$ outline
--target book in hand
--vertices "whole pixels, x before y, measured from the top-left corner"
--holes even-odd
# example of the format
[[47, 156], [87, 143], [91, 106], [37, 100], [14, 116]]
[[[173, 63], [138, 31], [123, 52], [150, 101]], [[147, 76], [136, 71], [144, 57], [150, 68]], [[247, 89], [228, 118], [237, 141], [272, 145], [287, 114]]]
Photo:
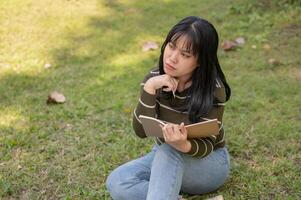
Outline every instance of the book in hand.
[[[212, 119], [210, 120], [201, 122], [188, 125], [185, 125], [186, 128], [188, 133], [187, 137], [189, 138], [193, 138], [208, 137], [212, 135], [217, 135], [219, 132], [219, 128], [218, 124], [217, 119]], [[162, 129], [160, 125], [165, 125], [167, 122], [151, 117], [140, 115], [139, 118], [141, 121], [144, 130], [146, 135], [150, 137], [159, 137], [163, 138], [163, 134]]]

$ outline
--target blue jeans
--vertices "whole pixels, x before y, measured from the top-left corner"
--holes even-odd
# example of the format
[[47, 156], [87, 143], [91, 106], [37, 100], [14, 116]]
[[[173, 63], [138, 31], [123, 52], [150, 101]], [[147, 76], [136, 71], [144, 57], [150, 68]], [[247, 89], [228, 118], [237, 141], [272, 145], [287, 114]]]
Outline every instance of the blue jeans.
[[113, 170], [106, 180], [106, 185], [111, 197], [115, 200], [178, 200], [180, 191], [191, 194], [204, 194], [215, 190], [223, 185], [229, 173], [230, 166], [229, 155], [226, 147], [216, 149], [207, 156], [203, 158], [193, 158], [178, 151], [166, 143], [161, 145], [155, 145], [150, 153], [142, 157], [124, 164]]

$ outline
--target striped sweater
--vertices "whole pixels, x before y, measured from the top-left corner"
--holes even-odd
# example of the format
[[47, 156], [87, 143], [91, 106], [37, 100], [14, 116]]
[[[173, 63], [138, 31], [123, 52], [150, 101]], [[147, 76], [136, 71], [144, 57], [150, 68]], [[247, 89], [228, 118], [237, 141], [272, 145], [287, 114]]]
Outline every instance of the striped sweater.
[[[187, 124], [191, 124], [188, 117], [187, 98], [191, 98], [187, 95], [189, 87], [183, 91], [175, 93], [175, 98], [169, 93], [164, 92], [163, 93], [161, 89], [157, 90], [155, 95], [150, 94], [146, 92], [143, 88], [146, 81], [150, 78], [159, 75], [159, 69], [154, 69], [146, 76], [141, 84], [141, 89], [139, 101], [134, 111], [133, 118], [133, 128], [137, 136], [141, 138], [145, 138], [146, 136], [142, 125], [139, 119], [139, 115], [144, 115], [157, 118], [164, 121], [180, 124], [182, 122], [187, 125]], [[191, 143], [191, 150], [185, 154], [195, 157], [204, 157], [211, 153], [214, 149], [225, 146], [225, 135], [222, 120], [226, 96], [224, 87], [221, 81], [216, 80], [216, 88], [214, 93], [214, 97], [217, 103], [214, 103], [214, 105], [206, 118], [201, 118], [200, 121], [204, 121], [210, 119], [218, 119], [219, 127], [219, 134], [215, 136], [213, 135], [209, 137], [204, 138], [200, 138], [188, 139]], [[156, 138], [156, 143], [160, 145], [165, 142], [163, 138]]]

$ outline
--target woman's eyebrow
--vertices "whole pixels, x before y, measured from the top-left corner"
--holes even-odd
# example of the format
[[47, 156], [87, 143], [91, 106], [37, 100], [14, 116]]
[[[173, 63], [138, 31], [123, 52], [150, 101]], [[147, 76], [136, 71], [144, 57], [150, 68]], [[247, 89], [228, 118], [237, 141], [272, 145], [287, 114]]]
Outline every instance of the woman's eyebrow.
[[183, 52], [187, 53], [192, 54], [192, 50], [184, 49], [180, 49], [181, 52]]
[[[188, 49], [182, 48], [183, 49], [179, 48], [180, 51], [186, 53], [193, 54], [193, 51]], [[178, 47], [176, 43], [177, 42], [172, 41], [170, 41], [171, 44], [178, 48]]]

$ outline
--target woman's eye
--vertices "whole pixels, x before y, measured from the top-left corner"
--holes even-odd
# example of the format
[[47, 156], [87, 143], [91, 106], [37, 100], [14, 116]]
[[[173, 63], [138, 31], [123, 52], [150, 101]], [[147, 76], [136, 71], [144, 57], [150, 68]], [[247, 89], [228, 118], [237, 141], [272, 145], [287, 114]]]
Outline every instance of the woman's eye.
[[172, 49], [176, 48], [174, 47], [176, 46], [171, 43], [169, 43], [169, 47]]
[[191, 55], [183, 53], [182, 52], [182, 56], [186, 58], [192, 57], [191, 56]]

